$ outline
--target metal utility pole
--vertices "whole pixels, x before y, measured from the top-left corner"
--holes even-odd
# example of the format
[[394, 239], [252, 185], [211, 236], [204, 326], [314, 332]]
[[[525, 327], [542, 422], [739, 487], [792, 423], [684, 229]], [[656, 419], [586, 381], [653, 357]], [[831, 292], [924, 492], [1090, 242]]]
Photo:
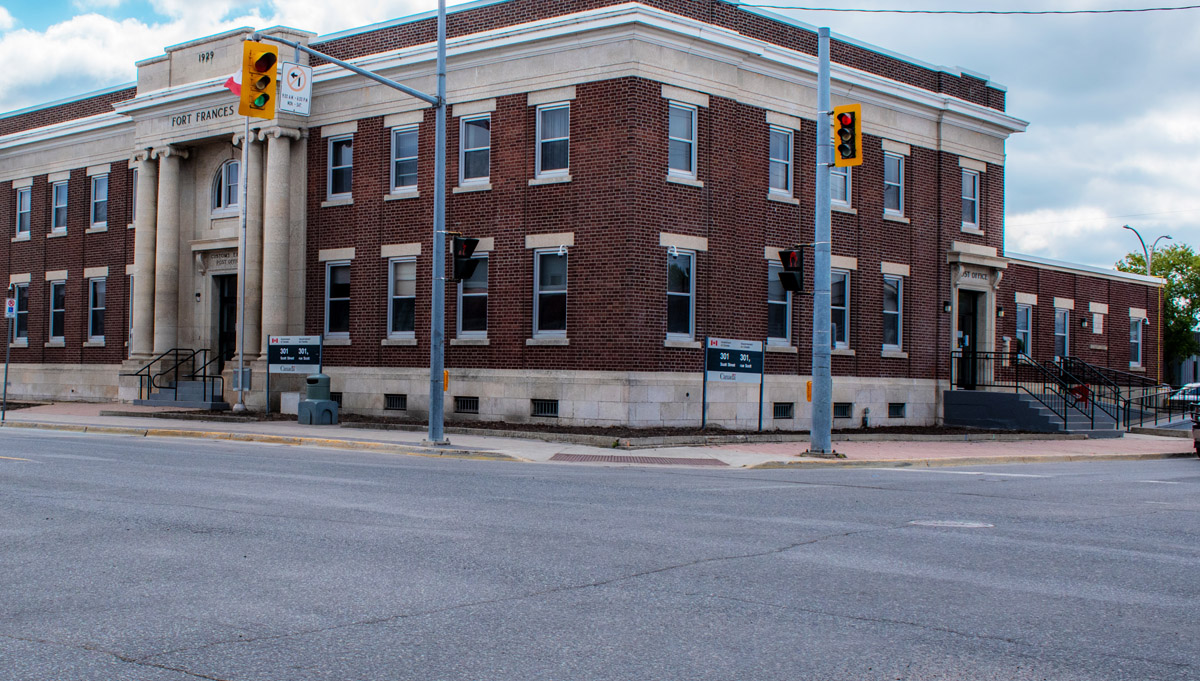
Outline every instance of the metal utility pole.
[[810, 453], [831, 454], [832, 398], [830, 312], [831, 290], [831, 216], [830, 167], [833, 162], [830, 115], [831, 111], [830, 78], [830, 30], [826, 27], [818, 28], [817, 159], [815, 192], [813, 332], [812, 337], [812, 376], [813, 384], [810, 438]]
[[[249, 116], [244, 116], [244, 130], [242, 140], [242, 160], [238, 171], [240, 188], [239, 244], [239, 279], [240, 297], [238, 329], [238, 352], [237, 387], [238, 401], [231, 409], [235, 412], [245, 412], [247, 408], [244, 401], [246, 387], [245, 382], [244, 357], [246, 328], [245, 323], [246, 293], [247, 241], [248, 187], [250, 178], [248, 176], [250, 135]], [[270, 407], [268, 395], [267, 412]], [[259, 339], [253, 339], [257, 345]]]

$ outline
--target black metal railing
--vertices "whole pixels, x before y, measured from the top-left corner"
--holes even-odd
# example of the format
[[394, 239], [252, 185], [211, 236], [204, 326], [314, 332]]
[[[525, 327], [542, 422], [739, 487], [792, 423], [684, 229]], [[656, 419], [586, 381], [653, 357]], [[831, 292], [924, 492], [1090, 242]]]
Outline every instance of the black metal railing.
[[153, 392], [173, 392], [173, 398], [178, 401], [180, 384], [183, 380], [201, 382], [203, 386], [203, 400], [207, 402], [217, 400], [223, 396], [223, 378], [217, 373], [209, 373], [210, 366], [219, 359], [219, 355], [209, 358], [210, 351], [206, 349], [197, 350], [182, 348], [175, 348], [157, 355], [135, 372], [121, 374], [125, 376], [134, 376], [139, 380], [138, 399], [148, 399]]
[[1170, 399], [1174, 389], [1142, 374], [1095, 365], [1075, 357], [1060, 358], [1058, 363], [1075, 374], [1088, 377], [1101, 395], [1099, 403], [1105, 411], [1115, 415], [1119, 428], [1128, 429], [1135, 426], [1160, 425], [1190, 418], [1191, 405], [1183, 401], [1176, 403]]
[[1066, 429], [1072, 414], [1077, 414], [1087, 421], [1089, 428], [1096, 429], [1096, 406], [1087, 383], [1062, 368], [1039, 363], [1023, 353], [1011, 352], [979, 352], [956, 350], [951, 353], [951, 389], [984, 389], [1015, 392], [1028, 395], [1056, 416]]

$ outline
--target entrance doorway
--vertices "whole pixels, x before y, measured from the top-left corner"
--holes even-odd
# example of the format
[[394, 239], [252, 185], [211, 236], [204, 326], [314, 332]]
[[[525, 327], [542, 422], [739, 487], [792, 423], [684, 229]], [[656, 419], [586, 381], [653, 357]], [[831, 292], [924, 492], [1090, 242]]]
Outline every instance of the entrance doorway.
[[214, 275], [213, 280], [217, 295], [217, 347], [218, 357], [217, 368], [218, 372], [223, 371], [225, 362], [233, 358], [236, 354], [237, 316], [237, 275]]
[[958, 320], [956, 336], [956, 349], [961, 352], [957, 370], [957, 386], [961, 389], [974, 390], [978, 382], [979, 364], [977, 354], [979, 347], [979, 304], [983, 294], [977, 291], [960, 290], [958, 302]]

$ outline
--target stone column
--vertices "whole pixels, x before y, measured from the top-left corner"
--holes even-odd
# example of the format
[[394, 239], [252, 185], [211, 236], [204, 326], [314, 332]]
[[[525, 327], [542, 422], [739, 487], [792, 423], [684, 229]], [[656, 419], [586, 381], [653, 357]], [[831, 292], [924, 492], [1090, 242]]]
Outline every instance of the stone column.
[[155, 286], [158, 168], [149, 150], [136, 153], [133, 159], [137, 172], [133, 298], [132, 302], [133, 328], [130, 348], [131, 356], [137, 360], [146, 361], [150, 358], [153, 347]]
[[263, 213], [263, 248], [261, 353], [267, 355], [269, 334], [286, 334], [288, 329], [288, 300], [290, 237], [289, 191], [288, 183], [290, 175], [291, 140], [300, 138], [300, 130], [272, 127], [261, 132], [261, 138], [267, 140], [266, 189]]
[[169, 146], [153, 150], [159, 161], [157, 216], [155, 251], [153, 353], [159, 354], [177, 347], [178, 335], [179, 238], [180, 168], [182, 160], [187, 157], [187, 151]]
[[[246, 351], [244, 361], [248, 363], [255, 361], [259, 357], [262, 298], [263, 200], [262, 145], [255, 143], [256, 131], [251, 131], [250, 146], [248, 150], [248, 167], [241, 172], [241, 181], [247, 182], [246, 233], [246, 249], [239, 257], [245, 260], [244, 270], [239, 260], [239, 274], [245, 271], [245, 299], [239, 301], [239, 305], [244, 305], [244, 318], [239, 308], [239, 319], [245, 319], [245, 337], [238, 339], [238, 346]], [[242, 133], [234, 134], [233, 144], [240, 146]]]

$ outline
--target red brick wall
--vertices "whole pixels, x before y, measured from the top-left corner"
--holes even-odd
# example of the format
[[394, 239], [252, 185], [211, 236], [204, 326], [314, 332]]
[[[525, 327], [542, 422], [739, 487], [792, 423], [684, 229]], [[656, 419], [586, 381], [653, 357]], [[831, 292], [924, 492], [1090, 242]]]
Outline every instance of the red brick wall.
[[56, 106], [39, 109], [22, 114], [0, 117], [0, 135], [7, 135], [26, 130], [38, 128], [95, 115], [112, 112], [114, 103], [131, 99], [136, 95], [136, 86], [100, 95], [80, 99]]

